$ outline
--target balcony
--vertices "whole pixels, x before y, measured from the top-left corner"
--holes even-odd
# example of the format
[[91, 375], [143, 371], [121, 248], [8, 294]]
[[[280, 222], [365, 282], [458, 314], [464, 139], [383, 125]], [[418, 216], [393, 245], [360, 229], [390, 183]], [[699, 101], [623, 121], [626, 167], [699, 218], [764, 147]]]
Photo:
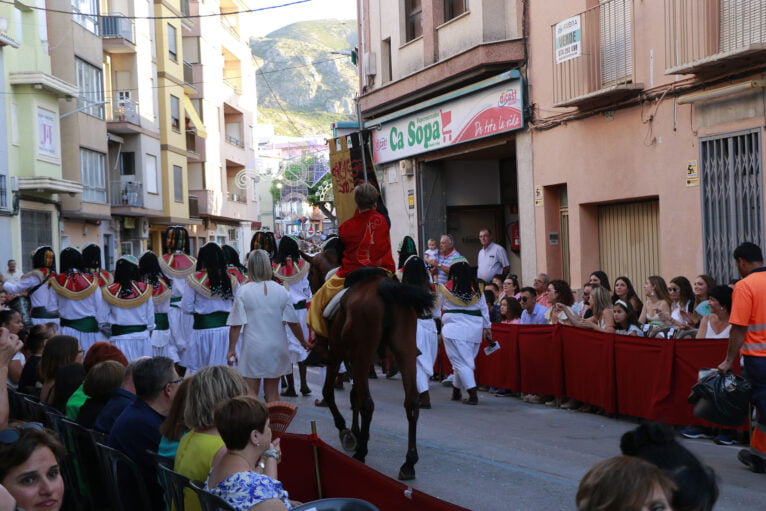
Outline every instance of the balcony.
[[104, 16], [100, 18], [100, 29], [102, 37], [104, 51], [112, 53], [136, 53], [135, 38], [135, 32], [134, 21], [119, 14], [114, 15]]
[[227, 192], [227, 200], [235, 202], [244, 203], [248, 202], [247, 201], [245, 194], [245, 193], [244, 189], [242, 192], [237, 193]]
[[109, 132], [128, 134], [138, 133], [141, 131], [140, 124], [140, 117], [138, 104], [130, 99], [115, 100], [112, 104], [112, 110], [108, 128]]
[[241, 79], [229, 78], [223, 78], [223, 82], [227, 85], [238, 95], [242, 95]]
[[225, 138], [226, 142], [230, 144], [240, 148], [244, 148], [245, 147], [244, 142], [239, 139], [235, 137], [230, 135], [226, 135]]
[[766, 58], [766, 0], [665, 0], [665, 29], [666, 37], [665, 46], [666, 74], [712, 74], [723, 73], [747, 67]]
[[190, 193], [199, 198], [197, 209], [199, 217], [235, 221], [250, 221], [250, 219], [258, 217], [258, 204], [254, 201], [247, 201], [246, 190], [240, 190], [235, 187], [236, 193], [222, 193], [218, 191], [204, 190], [190, 190]]
[[220, 17], [222, 25], [235, 39], [236, 41], [240, 41], [240, 36], [237, 25], [231, 20], [236, 18], [237, 14], [226, 15], [222, 14]]
[[111, 192], [111, 202], [112, 206], [121, 207], [144, 207], [143, 186], [141, 182], [131, 181], [124, 182], [113, 182]]
[[189, 214], [190, 218], [199, 218], [199, 200], [198, 196], [189, 194], [188, 198], [189, 210]]
[[585, 107], [616, 102], [638, 94], [643, 88], [643, 84], [635, 83], [632, 33], [633, 29], [633, 0], [610, 0], [559, 23], [552, 25], [554, 107]]

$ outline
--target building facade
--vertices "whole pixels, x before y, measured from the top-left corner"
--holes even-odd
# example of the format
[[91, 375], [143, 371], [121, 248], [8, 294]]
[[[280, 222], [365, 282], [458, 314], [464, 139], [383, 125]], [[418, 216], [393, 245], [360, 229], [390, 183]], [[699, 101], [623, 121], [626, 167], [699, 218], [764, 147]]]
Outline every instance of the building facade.
[[529, 2], [529, 62], [532, 145], [536, 204], [534, 217], [538, 267], [556, 277], [563, 276], [576, 286], [597, 269], [605, 270], [612, 280], [621, 275], [629, 276], [638, 290], [649, 275], [675, 276], [708, 273], [723, 283], [736, 276], [730, 253], [742, 241], [763, 242], [763, 150], [766, 20], [766, 2], [759, 0], [666, 0], [660, 3], [629, 0], [572, 0], [547, 4]]
[[530, 134], [525, 129], [524, 99], [526, 78], [520, 71], [524, 62], [523, 1], [509, 0], [444, 1], [440, 0], [401, 0], [396, 3], [370, 0], [358, 2], [360, 34], [360, 108], [365, 128], [371, 131], [374, 167], [392, 220], [391, 235], [394, 246], [406, 235], [412, 236], [422, 250], [428, 240], [446, 233], [454, 235], [457, 249], [475, 266], [479, 247], [478, 230], [487, 227], [493, 231], [496, 241], [508, 249], [513, 273], [532, 275], [536, 249], [533, 231], [518, 230], [518, 224], [531, 225], [534, 219]]

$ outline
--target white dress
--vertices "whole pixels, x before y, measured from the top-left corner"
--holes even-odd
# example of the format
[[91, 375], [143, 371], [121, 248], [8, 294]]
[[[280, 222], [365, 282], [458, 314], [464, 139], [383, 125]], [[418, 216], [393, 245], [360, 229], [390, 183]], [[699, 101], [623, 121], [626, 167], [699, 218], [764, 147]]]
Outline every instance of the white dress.
[[239, 361], [239, 370], [246, 378], [277, 378], [291, 371], [291, 364], [288, 341], [283, 322], [297, 323], [299, 320], [288, 291], [272, 280], [263, 282], [250, 282], [240, 287], [235, 298], [227, 323], [231, 326], [243, 325], [243, 344]]
[[442, 301], [442, 334], [446, 353], [453, 367], [454, 377], [452, 387], [466, 389], [470, 389], [476, 386], [474, 373], [475, 367], [475, 358], [478, 352], [482, 339], [483, 328], [491, 328], [487, 305], [482, 295], [474, 304], [462, 306], [457, 305], [446, 299]]

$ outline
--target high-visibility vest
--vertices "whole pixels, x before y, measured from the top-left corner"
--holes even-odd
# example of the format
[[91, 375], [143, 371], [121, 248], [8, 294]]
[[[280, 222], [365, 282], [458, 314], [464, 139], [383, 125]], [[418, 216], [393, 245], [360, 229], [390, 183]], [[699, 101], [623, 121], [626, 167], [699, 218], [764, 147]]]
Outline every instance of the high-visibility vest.
[[740, 325], [747, 325], [748, 329], [741, 351], [742, 355], [761, 357], [766, 357], [766, 272], [766, 268], [759, 268], [737, 283], [732, 298], [732, 308], [730, 318], [730, 323]]

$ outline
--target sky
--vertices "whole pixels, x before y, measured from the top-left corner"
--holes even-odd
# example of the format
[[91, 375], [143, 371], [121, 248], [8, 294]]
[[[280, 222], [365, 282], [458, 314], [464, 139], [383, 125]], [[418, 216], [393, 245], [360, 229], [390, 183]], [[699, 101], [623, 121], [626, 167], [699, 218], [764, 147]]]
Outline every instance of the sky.
[[[356, 6], [356, 0], [310, 0], [294, 5], [256, 12], [251, 15], [254, 23], [250, 35], [254, 37], [262, 37], [275, 30], [296, 22], [323, 19], [356, 19], [357, 15]], [[259, 8], [290, 3], [297, 0], [258, 0], [250, 3], [253, 8]]]

